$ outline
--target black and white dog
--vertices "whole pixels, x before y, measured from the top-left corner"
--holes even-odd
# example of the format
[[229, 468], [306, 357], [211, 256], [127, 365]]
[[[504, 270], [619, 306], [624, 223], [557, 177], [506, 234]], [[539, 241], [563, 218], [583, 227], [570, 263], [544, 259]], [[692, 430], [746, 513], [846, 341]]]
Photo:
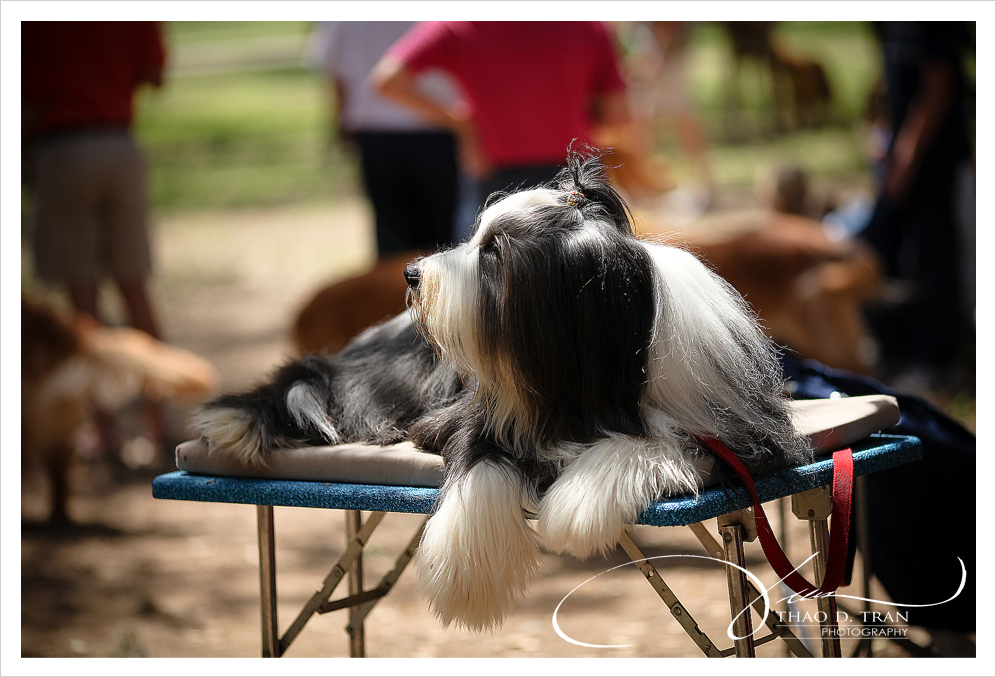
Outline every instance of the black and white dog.
[[700, 484], [695, 463], [709, 455], [697, 439], [715, 437], [737, 452], [752, 471], [810, 460], [808, 443], [795, 434], [783, 395], [775, 351], [740, 295], [686, 251], [635, 239], [627, 207], [607, 183], [599, 160], [574, 155], [554, 185], [507, 195], [487, 206], [470, 241], [414, 262], [407, 267], [410, 312], [366, 331], [335, 357], [310, 356], [282, 367], [269, 382], [250, 392], [219, 397], [201, 409], [194, 424], [213, 449], [259, 465], [281, 447], [359, 442], [386, 444], [408, 439], [445, 459], [445, 479], [435, 513], [428, 524], [417, 555], [421, 584], [439, 620], [480, 630], [498, 627], [540, 566], [540, 541], [550, 550], [584, 557], [613, 548], [623, 529], [660, 495], [694, 492]]

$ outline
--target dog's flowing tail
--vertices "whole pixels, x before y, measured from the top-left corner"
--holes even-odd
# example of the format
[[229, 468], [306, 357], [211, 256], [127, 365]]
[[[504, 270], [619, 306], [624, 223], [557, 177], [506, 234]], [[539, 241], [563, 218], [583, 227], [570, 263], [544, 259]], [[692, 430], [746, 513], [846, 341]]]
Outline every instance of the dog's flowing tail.
[[486, 631], [498, 628], [541, 565], [541, 555], [534, 532], [524, 517], [523, 506], [527, 492], [524, 478], [514, 469], [483, 460], [445, 487], [438, 509], [427, 524], [418, 552], [417, 563], [421, 588], [428, 598], [430, 607], [444, 626], [454, 623], [475, 631]]
[[270, 381], [244, 393], [223, 395], [205, 404], [193, 417], [192, 425], [207, 442], [212, 452], [227, 454], [248, 465], [266, 465], [268, 454], [275, 449], [295, 446], [335, 444], [341, 442], [340, 434], [331, 421], [331, 382], [334, 377], [334, 368], [327, 360], [312, 356], [281, 367]]

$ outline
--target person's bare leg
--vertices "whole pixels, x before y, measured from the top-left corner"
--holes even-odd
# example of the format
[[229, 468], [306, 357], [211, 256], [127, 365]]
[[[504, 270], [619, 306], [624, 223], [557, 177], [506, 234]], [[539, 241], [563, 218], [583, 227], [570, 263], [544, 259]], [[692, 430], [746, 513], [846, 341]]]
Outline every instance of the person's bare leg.
[[87, 313], [99, 322], [103, 322], [98, 307], [98, 286], [96, 282], [73, 282], [67, 284], [67, 291], [73, 308], [78, 312], [82, 312]]
[[[117, 280], [132, 326], [147, 333], [158, 340], [162, 340], [157, 319], [151, 305], [145, 280], [140, 278], [128, 280]], [[162, 448], [166, 435], [165, 413], [163, 403], [145, 398], [145, 420], [147, 432], [151, 440], [158, 450]]]
[[[116, 419], [113, 413], [99, 406], [94, 412], [94, 420], [99, 436], [99, 454], [102, 459], [108, 459], [117, 458], [120, 451], [121, 441]], [[98, 284], [94, 282], [73, 282], [67, 284], [67, 290], [72, 306], [76, 312], [86, 313], [93, 317], [98, 323], [104, 324], [98, 305]]]
[[161, 337], [157, 320], [149, 299], [146, 282], [143, 278], [127, 280], [118, 280], [117, 283], [121, 292], [130, 320], [131, 326], [146, 332], [155, 338], [161, 340]]

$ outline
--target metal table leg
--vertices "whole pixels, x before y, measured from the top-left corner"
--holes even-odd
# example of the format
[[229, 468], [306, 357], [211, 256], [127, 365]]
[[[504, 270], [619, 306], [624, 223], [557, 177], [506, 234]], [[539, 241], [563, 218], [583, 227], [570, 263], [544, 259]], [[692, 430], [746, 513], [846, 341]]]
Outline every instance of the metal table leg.
[[756, 537], [752, 510], [747, 509], [723, 515], [718, 518], [718, 530], [723, 543], [724, 555], [727, 562], [734, 565], [726, 567], [728, 590], [735, 638], [734, 645], [737, 657], [756, 657], [753, 633], [753, 623], [748, 596], [748, 581], [743, 569], [745, 565], [743, 545], [745, 539], [752, 542]]
[[[812, 550], [817, 556], [813, 558], [814, 584], [820, 586], [825, 575], [828, 552], [829, 537], [827, 521], [832, 511], [832, 495], [829, 485], [792, 495], [792, 511], [799, 519], [808, 520]], [[817, 598], [817, 605], [820, 618], [822, 652], [824, 657], [841, 657], [840, 639], [838, 633], [836, 601], [834, 595]]]
[[[358, 605], [349, 607], [349, 619], [346, 629], [349, 636], [350, 656], [354, 658], [365, 658], [365, 632], [361, 607]], [[361, 551], [349, 568], [348, 577], [348, 594], [352, 596], [363, 592], [363, 556]], [[347, 546], [355, 538], [362, 526], [362, 519], [360, 511], [354, 510], [349, 510], [345, 512]]]
[[[813, 654], [788, 626], [783, 623], [773, 609], [768, 608], [761, 593], [753, 583], [748, 578], [747, 582], [747, 594], [751, 600], [750, 604], [760, 617], [765, 619], [764, 622], [770, 632], [767, 636], [755, 640], [755, 646], [765, 643], [779, 637], [784, 641], [789, 655], [793, 654], [798, 657], [812, 658]], [[722, 547], [702, 522], [688, 525], [710, 556], [720, 559], [724, 558], [724, 551]]]
[[[821, 640], [823, 657], [841, 657], [840, 638], [838, 632], [836, 599], [833, 595], [817, 598], [817, 606], [821, 622]], [[825, 575], [829, 540], [829, 535], [826, 520], [809, 520], [811, 542], [813, 551], [821, 554], [813, 559], [814, 577], [818, 583], [822, 583]]]
[[273, 506], [257, 506], [257, 522], [260, 571], [261, 615], [262, 637], [262, 657], [280, 657], [277, 620], [274, 515]]

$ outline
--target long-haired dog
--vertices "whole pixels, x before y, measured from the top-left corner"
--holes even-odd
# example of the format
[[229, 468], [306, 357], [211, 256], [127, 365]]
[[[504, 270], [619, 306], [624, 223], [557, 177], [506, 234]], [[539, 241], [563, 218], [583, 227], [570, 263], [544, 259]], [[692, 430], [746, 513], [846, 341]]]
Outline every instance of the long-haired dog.
[[420, 582], [439, 620], [482, 631], [499, 625], [540, 565], [541, 546], [582, 557], [613, 549], [622, 531], [658, 496], [696, 491], [699, 483], [695, 463], [708, 455], [697, 439], [711, 436], [734, 448], [752, 470], [809, 459], [808, 443], [795, 434], [783, 396], [775, 352], [738, 294], [688, 252], [635, 239], [627, 207], [607, 183], [599, 160], [574, 156], [554, 185], [504, 196], [484, 209], [472, 238], [463, 244], [416, 261], [407, 267], [410, 311], [365, 332], [334, 358], [310, 356], [281, 367], [270, 381], [249, 392], [218, 397], [200, 412], [194, 425], [215, 450], [261, 465], [281, 447], [348, 442], [391, 443], [406, 439], [445, 458], [445, 478], [436, 509], [425, 530], [418, 553]]

